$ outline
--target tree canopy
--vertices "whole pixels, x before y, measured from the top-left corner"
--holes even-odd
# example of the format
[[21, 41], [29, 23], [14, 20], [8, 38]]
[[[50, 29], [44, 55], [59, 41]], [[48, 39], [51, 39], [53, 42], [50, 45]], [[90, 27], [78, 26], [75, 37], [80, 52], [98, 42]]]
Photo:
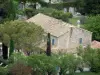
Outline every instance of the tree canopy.
[[93, 32], [93, 40], [97, 40], [100, 41], [100, 15], [96, 15], [98, 16], [92, 16], [88, 17], [88, 20], [87, 18], [85, 25], [84, 23], [84, 28], [92, 32]]
[[78, 11], [82, 13], [88, 14], [91, 15], [89, 14], [95, 15], [100, 14], [100, 9], [99, 11], [100, 7], [100, 0], [76, 0], [76, 5], [78, 9]]
[[14, 20], [16, 18], [16, 14], [17, 6], [15, 1], [13, 0], [5, 0], [7, 1], [1, 0], [0, 4], [0, 8], [4, 10], [6, 14], [6, 18], [9, 18], [9, 20]]
[[43, 36], [44, 31], [40, 26], [36, 25], [33, 23], [29, 23], [22, 21], [14, 20], [16, 21], [5, 22], [4, 24], [0, 25], [0, 28], [1, 40], [5, 45], [9, 46], [9, 43], [11, 39], [14, 41], [15, 47], [17, 49], [23, 49], [29, 51], [27, 50], [32, 50], [40, 44]]

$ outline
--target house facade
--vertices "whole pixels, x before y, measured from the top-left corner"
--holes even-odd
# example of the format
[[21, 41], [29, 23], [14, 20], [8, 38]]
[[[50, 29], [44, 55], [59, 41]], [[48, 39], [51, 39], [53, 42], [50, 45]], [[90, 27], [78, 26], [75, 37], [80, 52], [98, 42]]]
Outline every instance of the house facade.
[[[85, 47], [91, 44], [92, 33], [91, 32], [81, 28], [75, 26], [70, 24], [54, 18], [52, 17], [50, 17], [46, 15], [40, 13], [31, 18], [26, 21], [29, 22], [34, 22], [36, 24], [41, 26], [44, 30], [46, 34], [44, 35], [46, 36], [48, 32], [49, 33], [51, 34], [51, 44], [52, 52], [61, 52], [59, 51], [64, 52], [76, 52], [76, 48], [80, 46], [81, 44], [84, 48]], [[42, 46], [45, 50], [46, 46], [46, 38], [45, 39], [44, 37], [43, 42], [41, 48]]]

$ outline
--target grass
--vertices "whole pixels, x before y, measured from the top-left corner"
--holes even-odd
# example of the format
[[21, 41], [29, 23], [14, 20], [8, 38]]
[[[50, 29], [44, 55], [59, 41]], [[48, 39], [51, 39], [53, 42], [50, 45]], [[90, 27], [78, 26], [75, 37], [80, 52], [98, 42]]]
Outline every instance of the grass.
[[79, 18], [70, 18], [69, 21], [71, 24], [76, 25], [77, 25], [77, 20], [79, 20]]
[[100, 73], [95, 73], [89, 72], [86, 72], [82, 73], [78, 73], [74, 75], [100, 75]]

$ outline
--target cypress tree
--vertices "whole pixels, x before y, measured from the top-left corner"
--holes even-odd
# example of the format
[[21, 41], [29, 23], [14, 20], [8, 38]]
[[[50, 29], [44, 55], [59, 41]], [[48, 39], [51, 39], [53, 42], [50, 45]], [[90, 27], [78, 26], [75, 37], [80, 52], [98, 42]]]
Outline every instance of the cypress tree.
[[14, 42], [11, 38], [10, 43], [10, 47], [9, 56], [11, 56], [12, 52], [13, 54], [14, 48]]
[[47, 56], [51, 56], [51, 42], [50, 33], [48, 33], [47, 40], [47, 48], [46, 52]]

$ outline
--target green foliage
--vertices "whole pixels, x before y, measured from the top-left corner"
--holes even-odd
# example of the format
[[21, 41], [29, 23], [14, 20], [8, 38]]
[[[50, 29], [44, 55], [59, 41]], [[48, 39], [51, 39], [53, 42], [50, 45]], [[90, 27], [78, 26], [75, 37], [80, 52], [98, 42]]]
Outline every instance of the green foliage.
[[51, 15], [56, 18], [59, 19], [64, 20], [62, 21], [67, 21], [68, 23], [68, 16], [67, 18], [65, 13], [64, 15], [62, 11], [57, 12], [59, 11], [54, 11]]
[[76, 0], [75, 3], [75, 7], [78, 9], [76, 10], [82, 14], [86, 13], [85, 12], [83, 6], [84, 8], [84, 0]]
[[77, 58], [72, 54], [64, 54], [66, 55], [62, 55], [60, 58], [60, 60], [61, 64], [60, 62], [61, 73], [60, 71], [61, 75], [65, 75], [68, 70], [70, 74], [70, 75], [73, 74], [80, 63], [81, 61], [81, 59], [77, 57]]
[[[31, 66], [32, 66], [33, 70], [38, 74], [36, 75], [41, 75], [41, 74], [43, 75], [47, 72], [56, 73], [56, 68], [58, 65], [57, 64], [58, 62], [56, 57], [54, 56], [50, 56], [50, 57], [43, 54], [39, 55], [33, 55], [29, 57], [28, 58], [28, 65]], [[42, 73], [40, 74], [38, 73]]]
[[85, 14], [94, 15], [100, 14], [100, 10], [97, 9], [100, 9], [100, 5], [98, 4], [100, 4], [100, 0], [77, 0], [76, 3], [77, 8], [79, 9], [82, 14], [84, 11]]
[[10, 47], [9, 52], [9, 56], [11, 56], [14, 51], [14, 42], [11, 38], [10, 43]]
[[100, 57], [99, 52], [100, 54], [100, 49], [93, 49], [89, 47], [87, 47], [84, 52], [83, 56], [82, 56], [84, 60], [84, 62], [88, 64], [91, 68], [91, 71], [94, 72], [100, 72], [100, 62], [99, 64], [100, 60]]
[[29, 8], [25, 8], [25, 11], [24, 9], [26, 16], [27, 14], [28, 19], [29, 18], [37, 14], [39, 12], [35, 9]]
[[74, 18], [70, 18], [69, 20], [69, 24], [70, 23], [74, 25], [77, 25], [77, 20], [79, 20], [78, 16], [77, 18], [72, 17]]
[[96, 15], [98, 16], [92, 16], [88, 17], [85, 24], [84, 23], [84, 28], [92, 32], [93, 32], [93, 40], [97, 40], [100, 41], [100, 23], [99, 18], [100, 20], [100, 15]]
[[56, 9], [60, 9], [60, 10], [64, 8], [65, 7], [69, 8], [70, 7], [75, 7], [75, 2], [63, 2], [61, 3], [51, 4], [51, 7]]
[[74, 75], [100, 75], [100, 73], [96, 73], [90, 72], [84, 72], [82, 73], [77, 73]]
[[[60, 67], [60, 75], [66, 75], [66, 72], [69, 71], [69, 75], [71, 75], [75, 74], [75, 70], [80, 66], [78, 65], [82, 65], [82, 59], [80, 57], [76, 57], [72, 54], [70, 54], [56, 55], [52, 54], [52, 56], [47, 56], [44, 54], [33, 55], [29, 56], [25, 56], [21, 53], [16, 53], [9, 58], [9, 63], [7, 68], [0, 68], [3, 69], [5, 73], [11, 72], [9, 73], [16, 75], [14, 74], [21, 75], [22, 71], [24, 75], [26, 74], [26, 75], [33, 72], [33, 74], [38, 75], [46, 75], [44, 74], [49, 73], [53, 75], [56, 75], [58, 71], [57, 67]], [[86, 64], [90, 65], [91, 69], [91, 71], [99, 72], [100, 70], [100, 49], [92, 49], [89, 47], [87, 47], [83, 52], [83, 48], [80, 47], [79, 50], [82, 50], [82, 55], [79, 56], [82, 56], [83, 59]], [[13, 62], [11, 62], [13, 57], [13, 60], [14, 58]], [[0, 73], [2, 72], [0, 69]], [[90, 74], [92, 74], [91, 72]]]
[[13, 65], [10, 69], [10, 74], [13, 75], [28, 75], [32, 74], [32, 68], [31, 67], [26, 65], [22, 63], [17, 63]]
[[42, 13], [47, 15], [51, 15], [52, 11], [53, 12], [57, 10], [52, 8], [47, 8], [45, 7], [37, 10], [39, 11], [37, 12]]
[[82, 48], [84, 47], [80, 46], [77, 48], [77, 54], [80, 56], [84, 55], [83, 54], [84, 49]]
[[8, 73], [8, 69], [0, 66], [0, 75], [7, 75]]
[[14, 21], [6, 22], [4, 24], [0, 25], [0, 31], [2, 36], [1, 37], [1, 41], [4, 43], [8, 46], [9, 46], [10, 39], [12, 39], [14, 41], [15, 45], [15, 47], [17, 50], [22, 49], [26, 51], [29, 51], [34, 50], [35, 47], [39, 47], [37, 46], [41, 43], [44, 31], [40, 26], [33, 24], [35, 23], [30, 23], [22, 21], [16, 21], [18, 20]]
[[43, 9], [39, 9], [39, 13], [40, 12], [44, 14], [48, 15], [55, 18], [60, 19], [66, 22], [68, 22], [70, 17], [71, 18], [72, 18], [72, 14], [68, 12], [64, 13], [63, 11], [54, 9], [52, 8], [41, 8]]
[[27, 8], [25, 9], [25, 13], [27, 16], [29, 18], [39, 13], [43, 13], [44, 14], [55, 18], [60, 19], [64, 21], [67, 21], [68, 23], [69, 18], [72, 18], [72, 14], [68, 12], [64, 13], [63, 11], [54, 9], [52, 8], [47, 8], [45, 7], [37, 10], [32, 8]]
[[5, 2], [4, 0], [1, 7], [6, 11], [6, 18], [9, 18], [10, 20], [14, 20], [16, 17], [17, 3], [11, 0], [6, 0]]

